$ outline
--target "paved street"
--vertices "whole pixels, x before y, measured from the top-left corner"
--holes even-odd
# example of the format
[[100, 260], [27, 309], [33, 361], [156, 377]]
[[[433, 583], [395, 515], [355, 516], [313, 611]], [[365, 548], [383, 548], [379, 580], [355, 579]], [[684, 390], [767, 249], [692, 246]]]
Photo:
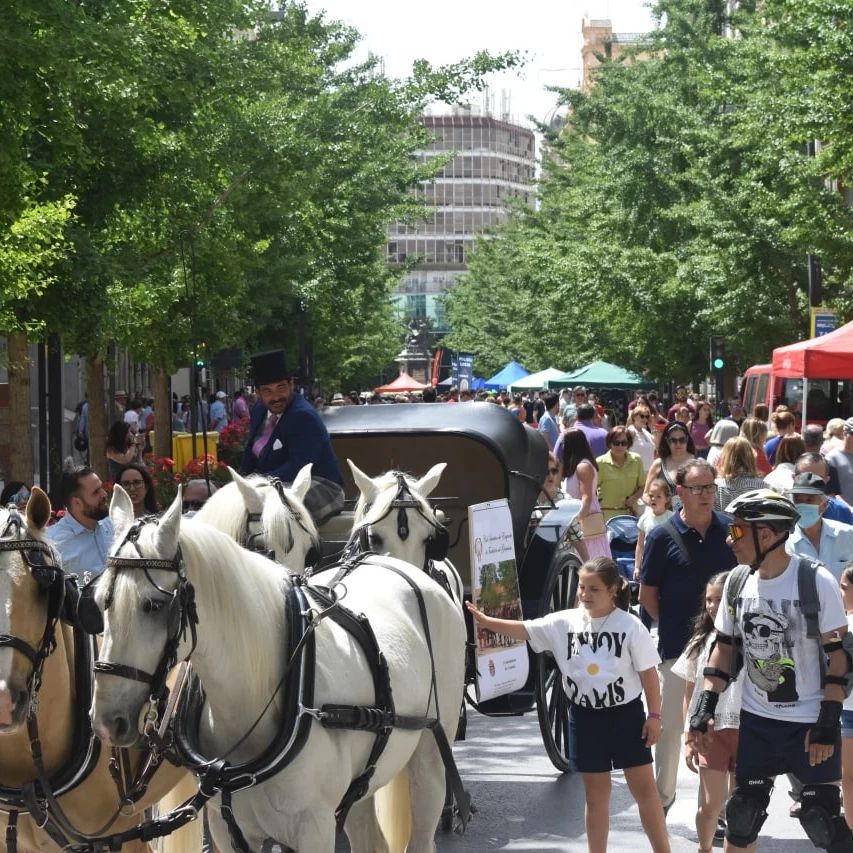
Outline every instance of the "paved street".
[[[439, 835], [437, 848], [444, 853], [479, 853], [497, 850], [549, 853], [579, 852], [586, 850], [583, 825], [583, 786], [579, 776], [558, 774], [544, 753], [535, 713], [516, 718], [486, 718], [473, 712], [469, 714], [468, 739], [455, 747], [461, 773], [478, 809], [464, 836]], [[614, 775], [609, 850], [635, 853], [649, 849], [639, 822], [639, 815], [621, 775]], [[814, 850], [798, 823], [787, 816], [788, 801], [784, 779], [775, 790], [769, 819], [765, 824], [759, 849], [779, 853]], [[674, 851], [696, 851], [694, 816], [697, 786], [696, 777], [683, 767], [679, 779], [678, 798], [668, 817]]]

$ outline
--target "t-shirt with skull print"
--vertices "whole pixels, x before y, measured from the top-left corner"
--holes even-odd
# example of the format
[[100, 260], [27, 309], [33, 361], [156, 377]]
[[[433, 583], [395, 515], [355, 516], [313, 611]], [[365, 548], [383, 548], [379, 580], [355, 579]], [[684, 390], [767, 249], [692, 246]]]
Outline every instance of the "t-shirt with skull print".
[[524, 621], [530, 645], [536, 652], [551, 651], [563, 676], [563, 686], [571, 703], [590, 709], [604, 709], [626, 704], [639, 696], [643, 689], [638, 673], [656, 666], [660, 661], [654, 642], [644, 625], [636, 617], [618, 608], [602, 618], [591, 618], [582, 607], [554, 612], [542, 618]]
[[[807, 637], [807, 626], [799, 605], [798, 580], [798, 557], [792, 558], [783, 573], [771, 579], [762, 579], [757, 572], [750, 575], [743, 586], [736, 605], [737, 631], [734, 630], [733, 617], [726, 606], [719, 607], [714, 626], [722, 634], [743, 636], [744, 666], [742, 709], [757, 715], [792, 722], [812, 723], [817, 719], [823, 697], [819, 656], [823, 651], [818, 641]], [[819, 626], [822, 635], [847, 626], [847, 622], [837, 582], [824, 566], [817, 568], [817, 590], [820, 603]], [[721, 602], [727, 602], [729, 576]]]

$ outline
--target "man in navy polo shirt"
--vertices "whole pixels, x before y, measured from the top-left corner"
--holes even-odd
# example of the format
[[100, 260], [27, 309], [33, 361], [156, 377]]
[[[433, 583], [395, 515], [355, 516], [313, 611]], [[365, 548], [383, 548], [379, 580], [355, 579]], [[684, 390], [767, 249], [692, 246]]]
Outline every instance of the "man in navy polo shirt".
[[683, 703], [685, 681], [671, 673], [672, 666], [683, 651], [691, 634], [693, 620], [703, 605], [706, 584], [714, 574], [735, 567], [737, 560], [726, 541], [728, 517], [713, 510], [716, 491], [714, 468], [704, 460], [692, 459], [677, 471], [676, 490], [683, 507], [668, 523], [654, 528], [646, 539], [641, 570], [640, 602], [651, 617], [658, 620], [659, 653], [662, 660], [659, 670], [662, 693], [662, 735], [655, 749], [655, 768], [657, 787], [666, 811], [675, 799], [677, 772], [684, 726]]

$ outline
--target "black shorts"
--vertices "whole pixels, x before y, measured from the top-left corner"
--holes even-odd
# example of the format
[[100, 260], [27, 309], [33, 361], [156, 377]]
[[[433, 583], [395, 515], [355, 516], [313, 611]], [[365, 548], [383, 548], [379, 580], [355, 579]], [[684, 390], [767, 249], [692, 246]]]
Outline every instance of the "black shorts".
[[773, 777], [790, 772], [805, 785], [833, 783], [841, 779], [841, 736], [839, 731], [832, 758], [812, 767], [804, 747], [806, 734], [810, 727], [809, 723], [789, 722], [763, 717], [741, 710], [736, 771], [737, 779], [753, 779]]
[[592, 710], [571, 705], [569, 741], [572, 769], [578, 772], [608, 772], [613, 769], [621, 769], [651, 764], [653, 760], [651, 750], [642, 738], [642, 731], [646, 718], [642, 699], [638, 697], [629, 703], [611, 708]]

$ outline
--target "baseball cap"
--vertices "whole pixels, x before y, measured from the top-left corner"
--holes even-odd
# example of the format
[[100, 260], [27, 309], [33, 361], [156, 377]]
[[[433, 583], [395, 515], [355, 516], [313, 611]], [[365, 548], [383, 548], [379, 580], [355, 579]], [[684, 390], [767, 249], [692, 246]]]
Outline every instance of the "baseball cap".
[[786, 491], [791, 494], [824, 495], [828, 493], [828, 483], [822, 478], [812, 472], [804, 472], [794, 476], [791, 487]]
[[586, 394], [586, 388], [583, 386], [578, 386], [574, 387], [572, 394]]
[[223, 399], [227, 396], [225, 392], [220, 390], [216, 392], [216, 395], [215, 395], [217, 399]]
[[844, 434], [853, 434], [853, 417], [845, 419], [843, 430]]

